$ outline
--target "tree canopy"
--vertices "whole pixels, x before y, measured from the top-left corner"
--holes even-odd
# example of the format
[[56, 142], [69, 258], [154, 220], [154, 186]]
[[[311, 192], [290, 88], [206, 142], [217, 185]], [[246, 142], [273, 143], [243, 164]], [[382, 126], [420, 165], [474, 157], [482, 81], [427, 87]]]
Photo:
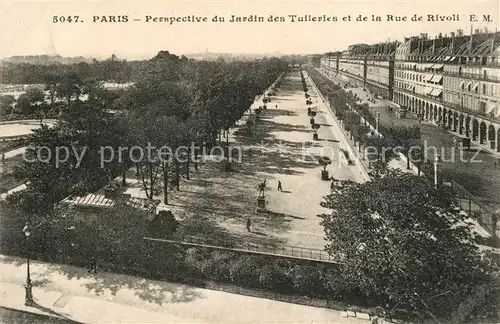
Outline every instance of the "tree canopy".
[[436, 188], [424, 178], [389, 170], [384, 176], [362, 184], [353, 184], [326, 197], [322, 205], [333, 210], [330, 214], [322, 214], [327, 243], [326, 249], [332, 255], [336, 256], [348, 265], [343, 275], [350, 284], [363, 295], [375, 300], [389, 309], [401, 309], [426, 315], [433, 314], [445, 317], [463, 301], [476, 285], [485, 279], [485, 272], [479, 267], [480, 258], [475, 242], [473, 231], [464, 214], [459, 211], [450, 191], [444, 188]]

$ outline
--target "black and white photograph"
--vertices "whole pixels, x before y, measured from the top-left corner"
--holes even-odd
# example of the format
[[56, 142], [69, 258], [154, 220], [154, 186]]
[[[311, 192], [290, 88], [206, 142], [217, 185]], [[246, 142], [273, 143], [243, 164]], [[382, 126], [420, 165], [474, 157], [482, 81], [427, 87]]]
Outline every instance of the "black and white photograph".
[[433, 324], [500, 323], [500, 5], [498, 1], [356, 0], [188, 1], [4, 0], [0, 1], [0, 323], [13, 324], [196, 324], [382, 324], [390, 323]]

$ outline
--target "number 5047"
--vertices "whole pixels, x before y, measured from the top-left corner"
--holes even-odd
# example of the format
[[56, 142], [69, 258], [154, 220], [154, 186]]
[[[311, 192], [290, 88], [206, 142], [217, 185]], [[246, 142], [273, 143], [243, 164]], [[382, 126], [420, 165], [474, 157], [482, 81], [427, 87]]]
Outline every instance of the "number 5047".
[[68, 23], [79, 22], [79, 16], [53, 16], [53, 23]]

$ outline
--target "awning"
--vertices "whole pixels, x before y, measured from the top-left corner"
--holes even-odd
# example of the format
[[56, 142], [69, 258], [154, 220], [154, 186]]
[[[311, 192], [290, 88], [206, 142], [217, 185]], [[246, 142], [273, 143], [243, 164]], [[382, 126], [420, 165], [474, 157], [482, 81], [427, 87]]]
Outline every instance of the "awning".
[[443, 64], [435, 64], [431, 67], [434, 69], [439, 69], [443, 67], [445, 65]]
[[433, 89], [431, 93], [429, 94], [432, 96], [436, 96], [436, 97], [440, 95], [442, 92], [442, 90], [440, 89]]
[[459, 88], [463, 88], [462, 87], [465, 83], [465, 81], [461, 81], [460, 86], [459, 84]]
[[465, 87], [467, 90], [469, 87], [472, 83], [473, 82], [468, 82]]
[[455, 61], [457, 57], [450, 57], [452, 58], [448, 61], [451, 62]]
[[443, 76], [441, 75], [434, 75], [430, 81], [433, 82], [439, 83], [441, 80]]
[[443, 61], [445, 62], [449, 60], [450, 60], [451, 57], [450, 56], [446, 56]]
[[434, 65], [436, 64], [431, 64], [427, 66], [425, 67], [427, 68], [434, 68]]
[[433, 77], [433, 75], [424, 75], [423, 79], [424, 81], [428, 81], [432, 79]]
[[479, 84], [480, 83], [476, 83], [476, 85], [475, 83], [471, 90], [472, 91], [474, 91], [478, 88]]
[[427, 94], [430, 94], [432, 92], [433, 88], [429, 87], [425, 87], [424, 91], [426, 95]]

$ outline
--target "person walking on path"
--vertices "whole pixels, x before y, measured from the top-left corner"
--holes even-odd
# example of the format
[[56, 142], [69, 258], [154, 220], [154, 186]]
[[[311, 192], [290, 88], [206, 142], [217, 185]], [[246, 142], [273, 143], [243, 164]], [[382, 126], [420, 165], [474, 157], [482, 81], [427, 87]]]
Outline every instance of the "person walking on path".
[[247, 218], [247, 222], [246, 225], [248, 232], [251, 232], [251, 222], [250, 218]]
[[93, 271], [95, 275], [97, 272], [97, 265], [95, 257], [93, 256], [91, 259], [90, 267], [88, 271], [90, 274]]
[[281, 181], [278, 181], [278, 186], [277, 190], [282, 192], [282, 186]]

